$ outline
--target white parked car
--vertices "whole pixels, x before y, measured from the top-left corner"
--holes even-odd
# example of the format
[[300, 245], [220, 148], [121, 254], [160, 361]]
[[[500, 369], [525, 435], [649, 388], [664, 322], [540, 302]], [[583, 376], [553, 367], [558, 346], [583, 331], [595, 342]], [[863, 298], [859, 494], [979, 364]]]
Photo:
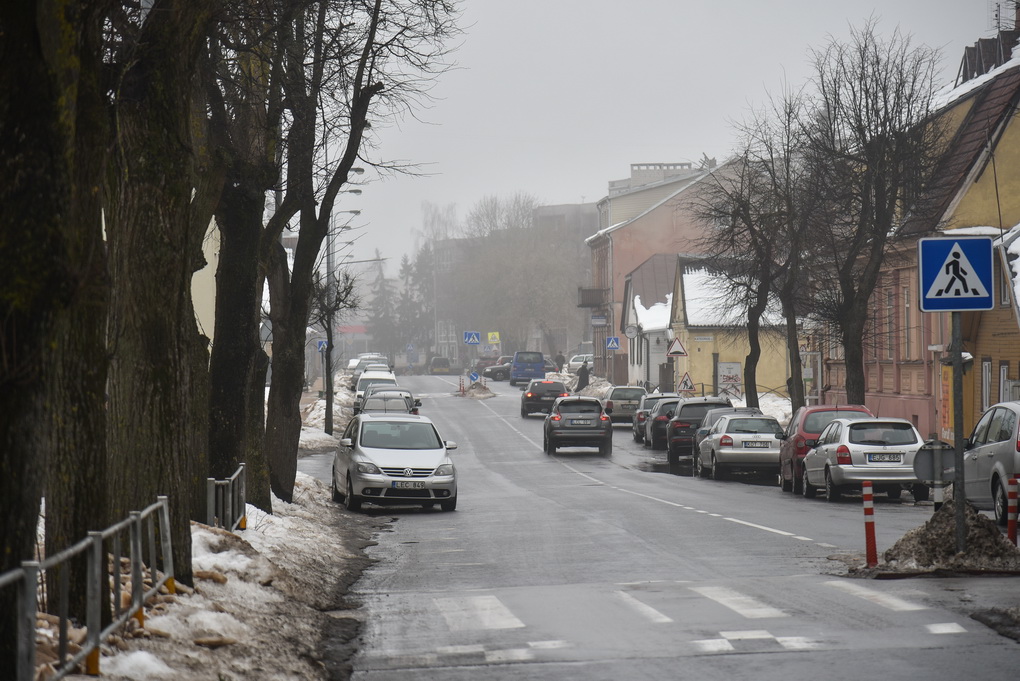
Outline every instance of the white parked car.
[[593, 364], [593, 354], [578, 354], [573, 356], [572, 356], [564, 367], [564, 370], [568, 373], [576, 373], [583, 363], [587, 361], [590, 370]]
[[345, 429], [334, 456], [331, 485], [333, 501], [343, 502], [350, 511], [358, 511], [365, 502], [381, 505], [420, 505], [429, 509], [438, 503], [443, 511], [455, 511], [457, 503], [457, 482], [456, 469], [448, 454], [457, 447], [456, 443], [442, 440], [433, 422], [427, 417], [408, 414], [365, 412], [354, 417]]
[[775, 418], [761, 415], [732, 414], [720, 417], [715, 423], [701, 442], [694, 460], [694, 473], [699, 477], [711, 477], [717, 480], [724, 479], [729, 472], [736, 469], [760, 471], [778, 471], [779, 453], [783, 429]]
[[964, 454], [965, 492], [967, 500], [980, 509], [993, 511], [997, 522], [1001, 525], [1006, 525], [1008, 517], [1007, 484], [1009, 479], [1020, 474], [1020, 434], [1017, 429], [1020, 422], [1020, 401], [1009, 401], [993, 405], [981, 417], [967, 441]]
[[918, 481], [913, 469], [914, 458], [918, 449], [923, 445], [923, 439], [911, 422], [901, 418], [864, 417], [835, 419], [822, 430], [815, 445], [804, 457], [804, 479], [802, 489], [805, 497], [813, 498], [819, 490], [824, 490], [828, 501], [837, 501], [846, 490], [860, 490], [862, 481], [872, 481], [874, 493], [884, 492], [892, 499], [897, 499], [905, 487], [911, 490], [916, 501], [928, 500], [929, 488]]

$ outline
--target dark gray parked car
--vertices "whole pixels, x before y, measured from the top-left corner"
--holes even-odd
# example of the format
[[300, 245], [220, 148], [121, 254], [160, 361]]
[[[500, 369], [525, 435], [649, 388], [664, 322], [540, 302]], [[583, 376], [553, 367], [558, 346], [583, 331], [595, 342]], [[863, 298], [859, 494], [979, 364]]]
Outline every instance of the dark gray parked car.
[[645, 434], [645, 426], [649, 413], [656, 403], [661, 400], [667, 398], [674, 398], [679, 399], [679, 395], [676, 393], [649, 393], [642, 396], [634, 413], [632, 419], [632, 428], [634, 441], [640, 443], [644, 442]]
[[611, 417], [612, 409], [604, 406], [599, 399], [591, 396], [576, 395], [560, 397], [556, 399], [546, 417], [543, 432], [543, 443], [545, 451], [549, 454], [555, 454], [558, 447], [593, 446], [598, 447], [601, 455], [608, 456], [612, 454], [612, 437], [613, 433]]

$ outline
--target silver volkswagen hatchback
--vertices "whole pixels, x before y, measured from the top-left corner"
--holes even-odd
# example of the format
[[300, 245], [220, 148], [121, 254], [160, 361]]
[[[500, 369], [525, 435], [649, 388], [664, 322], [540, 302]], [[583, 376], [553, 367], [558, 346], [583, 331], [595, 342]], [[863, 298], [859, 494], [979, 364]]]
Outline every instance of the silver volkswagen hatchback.
[[349, 511], [358, 511], [365, 502], [381, 505], [420, 505], [429, 509], [438, 503], [443, 511], [455, 511], [457, 502], [457, 482], [455, 466], [448, 453], [457, 447], [455, 442], [442, 440], [434, 424], [429, 418], [420, 415], [368, 412], [354, 416], [345, 430], [335, 453], [332, 469], [332, 497], [335, 502], [344, 502]]

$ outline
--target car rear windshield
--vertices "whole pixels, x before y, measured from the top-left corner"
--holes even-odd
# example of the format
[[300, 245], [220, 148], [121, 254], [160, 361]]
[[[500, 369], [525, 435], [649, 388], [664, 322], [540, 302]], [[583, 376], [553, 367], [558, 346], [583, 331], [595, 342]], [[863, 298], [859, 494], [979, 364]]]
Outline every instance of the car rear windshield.
[[381, 378], [363, 378], [359, 380], [358, 387], [358, 391], [364, 391], [369, 385], [384, 385], [391, 386], [396, 385], [396, 381], [393, 379], [379, 377]]
[[448, 368], [450, 365], [448, 359], [444, 358], [433, 358], [431, 362], [432, 366], [437, 368], [441, 367]]
[[716, 403], [695, 403], [691, 404], [684, 404], [679, 407], [678, 416], [689, 419], [702, 419], [708, 410], [718, 408], [727, 405]]
[[442, 444], [434, 427], [429, 423], [411, 422], [407, 423], [387, 422], [367, 422], [362, 425], [361, 439], [360, 443], [362, 447], [389, 449], [398, 449], [421, 450], [442, 448]]
[[544, 357], [542, 353], [538, 352], [520, 352], [516, 354], [514, 361], [525, 363], [543, 363]]
[[565, 393], [566, 389], [564, 384], [560, 382], [542, 382], [540, 383], [533, 383], [531, 387], [532, 392], [539, 393]]
[[638, 400], [645, 394], [645, 390], [641, 388], [615, 388], [611, 394], [610, 399], [619, 400]]
[[730, 420], [726, 426], [726, 432], [734, 434], [742, 433], [751, 434], [763, 434], [778, 435], [782, 434], [782, 430], [778, 422], [770, 418], [736, 418]]
[[824, 411], [812, 412], [805, 417], [802, 428], [805, 433], [818, 434], [833, 420], [837, 418], [859, 418], [866, 414], [859, 410], [832, 410]]
[[373, 397], [366, 399], [361, 411], [408, 412], [410, 408], [407, 400], [399, 397], [385, 398]]
[[595, 414], [601, 412], [601, 405], [593, 402], [582, 401], [580, 402], [574, 402], [568, 401], [560, 404], [559, 409], [560, 413], [591, 413]]
[[905, 423], [871, 423], [851, 424], [848, 441], [853, 444], [896, 445], [905, 445], [918, 443], [917, 437], [912, 426]]

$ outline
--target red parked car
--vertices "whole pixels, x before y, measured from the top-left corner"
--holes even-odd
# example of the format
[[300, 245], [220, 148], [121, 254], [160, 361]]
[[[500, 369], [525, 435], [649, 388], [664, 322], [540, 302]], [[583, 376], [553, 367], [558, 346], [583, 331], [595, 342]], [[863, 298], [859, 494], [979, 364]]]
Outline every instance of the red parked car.
[[802, 407], [795, 412], [790, 421], [783, 436], [779, 456], [779, 471], [778, 482], [783, 491], [792, 492], [799, 495], [802, 491], [804, 466], [803, 461], [808, 451], [814, 447], [821, 432], [830, 422], [837, 418], [857, 418], [875, 415], [864, 405], [811, 405]]

